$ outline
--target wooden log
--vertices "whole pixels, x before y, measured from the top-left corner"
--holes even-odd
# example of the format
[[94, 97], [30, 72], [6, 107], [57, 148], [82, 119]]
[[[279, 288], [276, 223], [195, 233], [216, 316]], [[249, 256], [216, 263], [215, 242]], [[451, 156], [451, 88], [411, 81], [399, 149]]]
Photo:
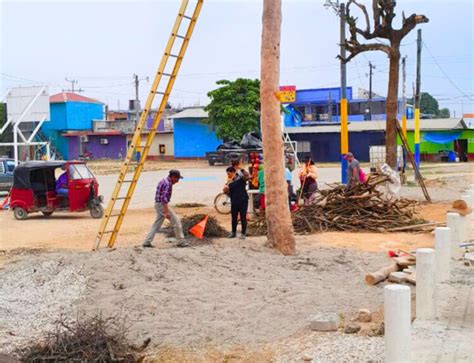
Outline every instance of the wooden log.
[[365, 276], [365, 280], [367, 284], [372, 285], [374, 285], [382, 281], [383, 281], [389, 277], [390, 273], [398, 271], [402, 270], [401, 269], [401, 267], [397, 264], [393, 264], [391, 265], [383, 268], [373, 273], [370, 273]]
[[424, 227], [432, 227], [437, 226], [444, 225], [447, 223], [445, 222], [429, 222], [431, 223], [416, 224], [388, 229], [387, 231], [390, 232], [400, 231], [416, 229]]

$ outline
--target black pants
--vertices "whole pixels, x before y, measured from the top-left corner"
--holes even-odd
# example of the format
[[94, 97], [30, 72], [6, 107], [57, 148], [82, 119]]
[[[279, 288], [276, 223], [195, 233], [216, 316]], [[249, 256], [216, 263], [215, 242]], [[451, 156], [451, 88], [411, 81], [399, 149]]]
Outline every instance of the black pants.
[[241, 226], [242, 228], [242, 234], [245, 235], [246, 233], [247, 223], [247, 219], [248, 199], [236, 202], [232, 201], [231, 204], [232, 233], [236, 234], [238, 222], [238, 217], [240, 213]]

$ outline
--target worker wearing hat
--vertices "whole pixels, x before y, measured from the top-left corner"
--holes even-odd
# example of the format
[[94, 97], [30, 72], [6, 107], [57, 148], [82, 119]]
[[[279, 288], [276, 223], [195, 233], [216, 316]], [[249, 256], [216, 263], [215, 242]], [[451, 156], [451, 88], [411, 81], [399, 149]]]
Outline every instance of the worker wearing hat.
[[163, 223], [167, 218], [170, 222], [174, 229], [175, 236], [178, 240], [178, 247], [186, 247], [190, 244], [185, 240], [181, 222], [179, 218], [173, 210], [169, 206], [172, 194], [173, 185], [179, 182], [179, 180], [183, 178], [178, 170], [170, 170], [168, 177], [162, 179], [158, 184], [155, 196], [155, 208], [157, 215], [153, 224], [143, 243], [143, 247], [152, 247], [152, 242], [156, 233], [160, 230]]

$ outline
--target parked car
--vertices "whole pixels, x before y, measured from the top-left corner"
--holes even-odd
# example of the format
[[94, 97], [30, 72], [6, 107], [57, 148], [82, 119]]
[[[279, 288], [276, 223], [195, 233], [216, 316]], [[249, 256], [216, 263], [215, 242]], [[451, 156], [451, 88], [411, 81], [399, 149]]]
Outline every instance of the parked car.
[[7, 158], [0, 158], [0, 192], [9, 192], [13, 184], [13, 172], [15, 168], [15, 163], [13, 159]]

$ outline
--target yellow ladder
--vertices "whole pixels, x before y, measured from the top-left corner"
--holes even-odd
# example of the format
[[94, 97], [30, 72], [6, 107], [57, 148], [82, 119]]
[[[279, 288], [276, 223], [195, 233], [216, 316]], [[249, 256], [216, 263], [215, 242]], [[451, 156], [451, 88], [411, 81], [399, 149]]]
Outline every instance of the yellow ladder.
[[[153, 82], [144, 108], [138, 122], [115, 186], [110, 200], [103, 216], [93, 248], [98, 249], [103, 238], [108, 235], [108, 247], [113, 247], [121, 226], [148, 154], [163, 112], [167, 103], [192, 34], [204, 0], [196, 0], [193, 6], [192, 15], [186, 15], [189, 0], [182, 0], [181, 5], [170, 36]], [[146, 138], [145, 146], [141, 146], [142, 134], [147, 118], [155, 98], [160, 96], [158, 109], [151, 128]], [[132, 160], [133, 153], [139, 148], [142, 150], [138, 162]], [[123, 185], [129, 186], [124, 197], [119, 195]], [[119, 211], [114, 209], [117, 201], [123, 201]], [[163, 77], [167, 86], [161, 91], [160, 86]], [[185, 33], [181, 32], [181, 28], [185, 28]], [[109, 225], [113, 225], [111, 229], [107, 229]], [[174, 48], [180, 48], [176, 53]]]

